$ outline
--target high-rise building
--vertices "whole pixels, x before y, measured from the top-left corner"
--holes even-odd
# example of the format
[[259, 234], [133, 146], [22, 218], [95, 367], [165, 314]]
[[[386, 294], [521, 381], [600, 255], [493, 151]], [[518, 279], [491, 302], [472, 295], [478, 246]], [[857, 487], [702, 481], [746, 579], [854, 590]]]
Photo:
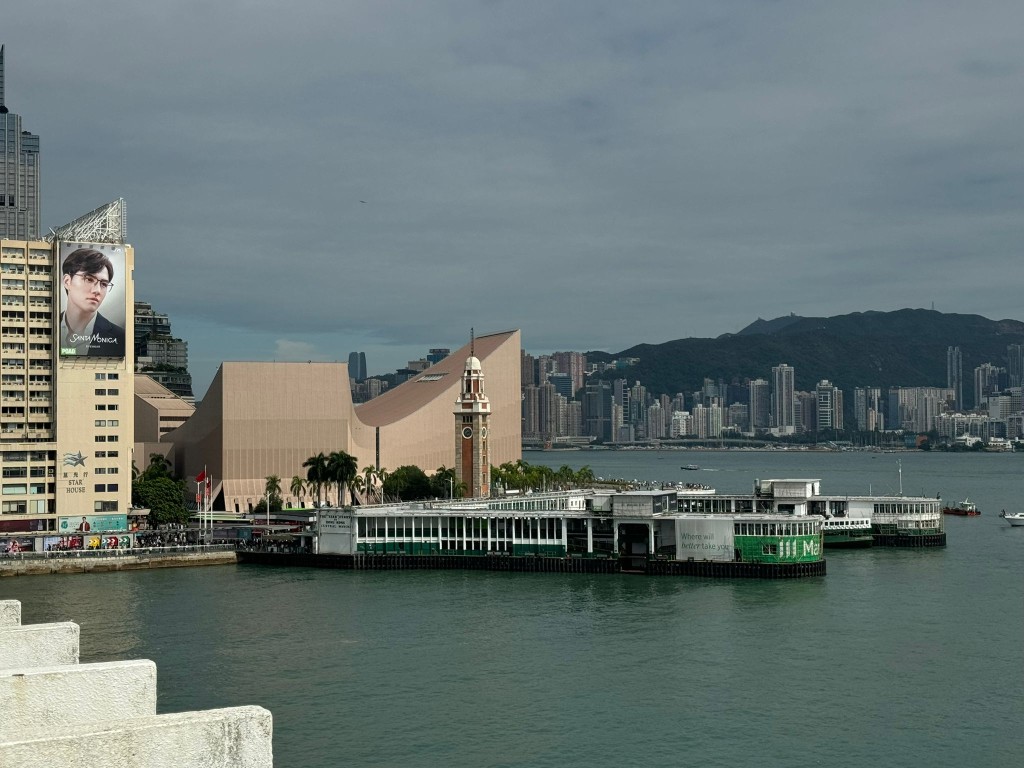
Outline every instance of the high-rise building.
[[128, 536], [127, 516], [131, 507], [132, 456], [134, 436], [134, 337], [132, 316], [134, 251], [124, 238], [123, 201], [116, 201], [56, 230], [50, 240], [0, 239], [0, 259], [3, 343], [0, 349], [3, 413], [0, 423], [0, 463], [3, 467], [2, 510], [5, 534], [32, 533], [37, 548], [45, 547], [48, 535], [77, 538], [79, 546], [100, 548]]
[[1013, 387], [1019, 387], [1024, 386], [1024, 345], [1020, 344], [1011, 344], [1007, 346], [1007, 358], [1008, 386]]
[[880, 431], [884, 430], [883, 403], [881, 389], [877, 387], [854, 388], [854, 417], [857, 431]]
[[1006, 369], [985, 363], [974, 369], [974, 407], [978, 409], [986, 407], [989, 396], [998, 393], [1006, 386], [1008, 378]]
[[843, 430], [843, 404], [842, 391], [833, 385], [827, 380], [822, 380], [815, 387], [816, 411], [816, 431]]
[[772, 368], [771, 415], [772, 413], [771, 424], [778, 434], [791, 434], [795, 432], [796, 422], [794, 405], [795, 387], [795, 372], [793, 367], [782, 363]]
[[175, 394], [190, 403], [194, 400], [191, 375], [188, 369], [188, 345], [186, 341], [172, 336], [169, 315], [157, 312], [147, 302], [134, 302], [135, 372], [144, 373]]
[[602, 442], [611, 442], [614, 432], [614, 426], [612, 409], [613, 403], [612, 385], [609, 381], [597, 380], [586, 384], [582, 402], [583, 406], [582, 413], [584, 425], [584, 434], [591, 436]]
[[569, 376], [572, 383], [572, 391], [566, 396], [571, 399], [577, 392], [583, 388], [585, 382], [587, 362], [584, 353], [571, 352], [555, 352], [552, 356], [557, 373]]
[[521, 384], [523, 388], [537, 385], [536, 370], [536, 362], [534, 357], [523, 350], [521, 353]]
[[367, 378], [366, 359], [364, 352], [350, 352], [348, 359], [348, 370], [350, 379], [360, 383]]
[[40, 235], [40, 142], [38, 136], [23, 130], [20, 116], [9, 111], [6, 105], [4, 45], [0, 45], [0, 159], [0, 238], [24, 241], [37, 241]]
[[771, 424], [770, 418], [771, 414], [771, 390], [769, 384], [766, 380], [758, 378], [749, 383], [749, 418], [751, 431], [765, 430], [769, 428]]
[[[439, 363], [451, 354], [450, 348], [432, 348], [428, 350], [427, 360], [431, 366], [435, 365]], [[365, 354], [362, 359], [363, 367], [363, 374], [365, 378]]]
[[963, 361], [961, 351], [959, 347], [950, 346], [947, 350], [947, 387], [953, 391], [954, 409], [957, 411], [962, 411], [964, 406], [963, 399]]

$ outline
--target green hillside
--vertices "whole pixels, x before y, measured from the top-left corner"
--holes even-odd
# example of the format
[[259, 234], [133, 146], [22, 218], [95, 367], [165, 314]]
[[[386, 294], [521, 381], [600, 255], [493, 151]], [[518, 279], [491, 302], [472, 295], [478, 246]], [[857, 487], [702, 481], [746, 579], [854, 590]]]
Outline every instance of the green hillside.
[[993, 321], [978, 315], [949, 314], [930, 310], [908, 309], [891, 312], [865, 312], [826, 318], [786, 317], [771, 321], [759, 320], [736, 334], [729, 334], [713, 339], [681, 339], [655, 345], [639, 344], [609, 357], [639, 357], [638, 364], [618, 372], [605, 372], [600, 378], [623, 378], [640, 381], [654, 394], [683, 392], [688, 393], [701, 388], [705, 377], [730, 381], [758, 378], [770, 379], [772, 367], [784, 362], [794, 367], [796, 389], [811, 390], [822, 378], [845, 390], [866, 386], [946, 386], [946, 348], [957, 345], [962, 352], [965, 390], [970, 386], [972, 369], [984, 363], [1005, 367], [1007, 344], [1024, 344], [1024, 323], [1013, 320]]

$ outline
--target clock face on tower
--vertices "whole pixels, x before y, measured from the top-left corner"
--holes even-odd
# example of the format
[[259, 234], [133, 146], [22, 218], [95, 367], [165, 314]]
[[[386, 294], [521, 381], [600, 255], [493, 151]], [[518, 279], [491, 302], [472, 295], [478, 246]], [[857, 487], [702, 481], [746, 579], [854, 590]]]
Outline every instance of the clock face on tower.
[[467, 426], [463, 428], [462, 433], [463, 438], [468, 439], [473, 436], [473, 431], [471, 427]]

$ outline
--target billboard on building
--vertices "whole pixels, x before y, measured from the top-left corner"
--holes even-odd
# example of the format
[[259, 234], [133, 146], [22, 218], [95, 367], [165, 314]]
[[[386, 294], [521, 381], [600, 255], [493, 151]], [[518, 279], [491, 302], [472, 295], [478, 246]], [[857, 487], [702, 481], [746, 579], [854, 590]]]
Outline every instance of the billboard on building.
[[125, 331], [127, 320], [127, 284], [125, 245], [61, 242], [59, 258], [61, 267], [59, 348], [61, 357], [90, 357], [125, 358]]
[[734, 526], [732, 517], [682, 517], [676, 518], [677, 552], [677, 559], [682, 560], [692, 559], [697, 560], [734, 560]]
[[82, 533], [121, 532], [128, 531], [127, 514], [116, 514], [112, 515], [89, 515], [73, 517], [58, 517], [58, 530], [61, 535], [66, 535], [72, 533]]

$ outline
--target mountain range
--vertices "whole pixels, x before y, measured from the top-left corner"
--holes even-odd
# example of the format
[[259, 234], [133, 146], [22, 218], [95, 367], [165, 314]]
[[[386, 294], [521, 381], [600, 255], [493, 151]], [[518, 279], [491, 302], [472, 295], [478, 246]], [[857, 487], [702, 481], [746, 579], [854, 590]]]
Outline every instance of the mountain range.
[[1014, 320], [991, 320], [978, 315], [956, 314], [920, 309], [903, 309], [889, 312], [869, 311], [830, 317], [809, 318], [792, 315], [769, 320], [758, 319], [739, 332], [712, 338], [688, 338], [657, 344], [640, 344], [615, 354], [587, 352], [588, 362], [637, 357], [637, 362], [628, 368], [602, 373], [599, 378], [639, 381], [653, 394], [689, 393], [701, 389], [705, 378], [741, 383], [746, 379], [771, 379], [771, 367], [784, 363], [794, 366], [796, 389], [810, 390], [823, 379], [848, 392], [856, 387], [947, 386], [946, 353], [950, 346], [961, 348], [965, 396], [971, 388], [973, 369], [985, 363], [1006, 367], [1008, 344], [1024, 344], [1024, 323]]

